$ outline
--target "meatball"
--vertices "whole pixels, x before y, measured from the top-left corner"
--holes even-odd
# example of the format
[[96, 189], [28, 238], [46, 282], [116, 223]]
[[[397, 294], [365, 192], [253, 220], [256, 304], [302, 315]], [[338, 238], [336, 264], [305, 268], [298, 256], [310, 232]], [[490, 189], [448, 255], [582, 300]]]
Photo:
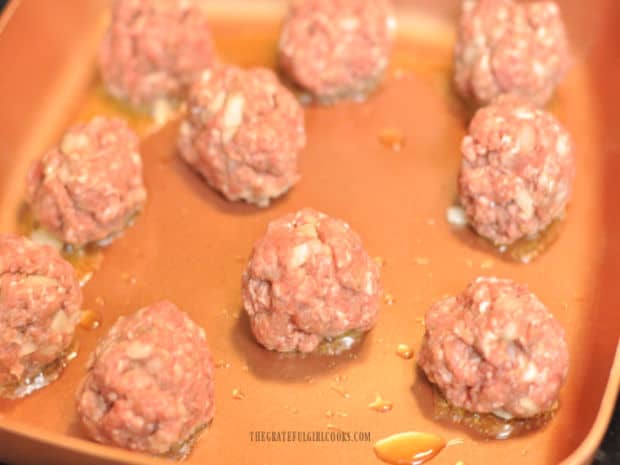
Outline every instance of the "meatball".
[[88, 363], [88, 373], [77, 394], [77, 408], [79, 416], [89, 435], [98, 442], [157, 455], [175, 455], [188, 448], [188, 444], [214, 417], [214, 370], [204, 331], [174, 305], [167, 301], [161, 301], [118, 320], [98, 344]]
[[278, 197], [290, 189], [299, 179], [297, 155], [306, 143], [303, 110], [290, 92], [282, 86], [272, 71], [260, 68], [246, 70], [233, 66], [220, 66], [213, 70], [204, 72], [191, 88], [188, 106], [188, 116], [181, 126], [178, 144], [180, 155], [188, 164], [205, 178], [208, 184], [220, 192], [230, 201], [244, 200], [262, 207], [268, 206], [271, 198]]
[[0, 239], [0, 397], [20, 397], [42, 387], [57, 378], [65, 364], [74, 337], [75, 327], [80, 317], [82, 300], [82, 293], [73, 269], [51, 246], [37, 244], [20, 236], [1, 234]]
[[552, 1], [523, 4], [517, 4], [510, 0], [464, 0], [462, 4], [463, 9], [455, 52], [455, 84], [461, 95], [479, 105], [484, 105], [503, 93], [512, 93], [538, 105], [544, 105], [551, 97], [556, 87], [567, 71], [571, 60], [565, 29], [558, 5]]
[[112, 5], [112, 20], [99, 51], [99, 66], [105, 87], [115, 97], [127, 101], [133, 106], [153, 109], [154, 105], [162, 101], [173, 101], [182, 97], [188, 86], [199, 72], [214, 65], [216, 56], [202, 0], [115, 0]]
[[362, 98], [371, 91], [378, 83], [389, 62], [395, 23], [389, 0], [299, 0], [293, 3], [282, 30], [279, 47], [279, 57], [281, 68], [294, 82], [324, 103], [329, 103], [340, 98]]
[[520, 238], [533, 235], [547, 227], [553, 220], [561, 217], [570, 198], [575, 171], [574, 151], [571, 136], [551, 114], [510, 96], [502, 96], [489, 106], [478, 111], [470, 124], [469, 133], [462, 142], [461, 150], [463, 155], [459, 180], [459, 195], [469, 223], [478, 233], [499, 245], [508, 245]]
[[376, 323], [382, 291], [379, 280], [379, 267], [364, 249], [360, 237], [344, 221], [332, 218], [315, 210], [306, 208], [271, 222], [265, 235], [256, 243], [242, 279], [243, 306], [249, 316], [253, 333], [260, 344], [271, 350], [283, 352], [291, 351], [312, 352], [324, 340], [338, 337], [352, 331], [366, 332]]
[[40, 225], [67, 243], [76, 246], [82, 246], [88, 243], [104, 240], [121, 231], [142, 208], [147, 198], [142, 176], [142, 163], [138, 148], [139, 139], [123, 120], [98, 117], [87, 123], [76, 124], [67, 131], [58, 146], [51, 149], [31, 167], [27, 179], [27, 197], [35, 218]]
[[563, 328], [540, 300], [524, 285], [505, 279], [478, 277], [459, 295], [440, 300], [429, 309], [425, 317], [426, 330], [418, 362], [431, 382], [435, 384], [451, 404], [476, 413], [493, 413], [503, 418], [527, 418], [543, 413], [555, 407], [560, 389], [567, 375], [569, 356]]

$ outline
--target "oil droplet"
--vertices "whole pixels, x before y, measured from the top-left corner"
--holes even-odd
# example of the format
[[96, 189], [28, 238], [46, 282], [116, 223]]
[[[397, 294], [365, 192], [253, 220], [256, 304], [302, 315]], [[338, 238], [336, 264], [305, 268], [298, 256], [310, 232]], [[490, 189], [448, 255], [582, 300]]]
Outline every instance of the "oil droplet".
[[466, 465], [465, 462], [459, 460], [455, 465]]
[[82, 311], [80, 318], [79, 325], [83, 328], [89, 330], [95, 330], [100, 326], [102, 317], [100, 313], [94, 310], [87, 309]]
[[397, 348], [396, 349], [396, 354], [400, 357], [407, 360], [411, 359], [413, 357], [414, 353], [410, 346], [406, 344], [398, 344]]
[[343, 386], [335, 384], [333, 384], [330, 386], [332, 390], [333, 390], [339, 394], [343, 397], [348, 399], [349, 397], [350, 399], [350, 394], [347, 392]]
[[381, 144], [395, 152], [400, 152], [404, 148], [405, 142], [405, 138], [401, 131], [397, 129], [393, 128], [385, 128], [380, 132], [379, 136], [379, 140]]
[[556, 241], [560, 234], [564, 222], [562, 217], [555, 220], [544, 230], [533, 236], [524, 238], [517, 241], [504, 249], [500, 249], [500, 252], [506, 254], [511, 258], [516, 261], [524, 263], [529, 263], [540, 255], [545, 251]]
[[248, 372], [249, 370], [249, 368], [247, 364], [245, 364], [241, 366], [241, 370], [245, 372]]
[[74, 338], [69, 346], [66, 350], [64, 355], [63, 358], [65, 362], [73, 360], [77, 357], [79, 348], [79, 344], [78, 339]]
[[463, 439], [459, 438], [453, 438], [446, 443], [446, 447], [450, 447], [464, 444], [465, 441]]
[[386, 262], [384, 258], [380, 256], [377, 256], [372, 259], [377, 263], [378, 266], [382, 268], [385, 266]]
[[386, 293], [384, 296], [384, 301], [386, 305], [390, 306], [394, 304], [395, 300], [395, 299], [391, 293]]
[[424, 257], [415, 257], [414, 259], [414, 263], [418, 265], [427, 265], [431, 262], [430, 261], [428, 258]]
[[231, 367], [231, 363], [226, 361], [222, 359], [215, 361], [215, 367], [218, 368], [226, 368], [226, 369]]
[[232, 391], [232, 395], [233, 399], [238, 400], [242, 400], [246, 398], [246, 395], [238, 389], [236, 388], [235, 387]]
[[196, 428], [193, 432], [187, 439], [176, 445], [167, 453], [163, 455], [166, 458], [181, 462], [187, 458], [191, 452], [197, 440], [201, 434], [211, 423], [204, 423]]
[[[544, 253], [559, 237], [564, 223], [563, 218], [558, 218], [551, 223], [547, 228], [533, 235], [522, 238], [507, 246], [502, 246], [494, 244], [489, 240], [478, 235], [470, 228], [464, 228], [455, 232], [464, 240], [471, 244], [475, 245], [504, 259], [521, 263], [529, 263]], [[466, 259], [466, 263], [470, 266], [470, 261]], [[487, 267], [492, 261], [485, 263]]]
[[77, 357], [79, 344], [74, 338], [63, 354], [41, 369], [36, 371], [30, 371], [20, 383], [0, 384], [0, 398], [17, 399], [24, 397], [44, 387], [59, 378], [62, 372], [69, 362]]
[[22, 203], [18, 210], [17, 217], [17, 231], [20, 236], [30, 237], [36, 226], [33, 214], [31, 209], [27, 203]]
[[76, 249], [72, 247], [65, 247], [62, 252], [63, 257], [72, 264], [75, 270], [76, 276], [79, 282], [82, 287], [91, 279], [95, 272], [100, 268], [103, 261], [103, 253], [98, 245], [92, 244], [94, 245], [88, 245], [83, 248]]
[[313, 383], [314, 380], [313, 379], [311, 376], [305, 376], [304, 379], [305, 382], [310, 384]]
[[375, 400], [368, 405], [369, 409], [382, 413], [391, 411], [393, 407], [393, 403], [382, 398], [382, 396], [377, 392]]
[[124, 281], [131, 285], [135, 285], [137, 281], [137, 279], [135, 276], [131, 275], [128, 273], [123, 273], [122, 276], [121, 276]]
[[332, 410], [328, 410], [325, 412], [325, 416], [329, 418], [332, 418], [334, 416], [334, 412]]
[[417, 432], [405, 432], [396, 434], [380, 440], [375, 443], [373, 448], [376, 456], [381, 460], [388, 463], [396, 465], [403, 465], [408, 464], [415, 465], [419, 465], [424, 463], [436, 456], [445, 446], [445, 442], [442, 438], [432, 434]]
[[341, 432], [343, 431], [343, 429], [332, 423], [328, 423], [327, 425], [327, 429], [329, 430]]
[[451, 405], [439, 392], [435, 391], [433, 395], [434, 407], [434, 417], [438, 420], [464, 426], [473, 431], [482, 437], [494, 439], [506, 439], [524, 434], [530, 431], [538, 429], [548, 423], [555, 414], [555, 409], [541, 414], [535, 417], [523, 419], [519, 418], [507, 419], [503, 419], [491, 413], [485, 414], [480, 414], [467, 411], [464, 409]]
[[319, 345], [315, 351], [322, 355], [328, 355], [332, 356], [341, 354], [349, 350], [361, 342], [364, 332], [353, 330], [345, 333], [339, 336], [333, 337], [326, 337]]
[[100, 296], [99, 296], [95, 298], [95, 304], [99, 306], [103, 307], [105, 303], [103, 298]]
[[494, 264], [494, 261], [490, 259], [486, 259], [488, 260], [485, 260], [481, 263], [480, 268], [483, 269], [487, 270], [493, 268]]

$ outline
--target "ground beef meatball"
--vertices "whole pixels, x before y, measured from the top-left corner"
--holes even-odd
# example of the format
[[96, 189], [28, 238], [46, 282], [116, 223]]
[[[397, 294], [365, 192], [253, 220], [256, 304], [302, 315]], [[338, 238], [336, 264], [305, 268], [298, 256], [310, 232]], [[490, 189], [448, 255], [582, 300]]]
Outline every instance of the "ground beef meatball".
[[364, 249], [360, 238], [347, 223], [311, 209], [304, 209], [271, 222], [265, 235], [255, 245], [242, 280], [243, 305], [249, 316], [253, 332], [258, 342], [270, 350], [312, 352], [326, 338], [334, 338], [352, 331], [361, 332], [368, 331], [376, 321], [382, 292], [379, 280], [379, 267]]
[[207, 180], [209, 185], [218, 190], [229, 200], [244, 200], [262, 207], [267, 206], [271, 198], [281, 196], [299, 180], [297, 157], [298, 152], [306, 145], [303, 110], [290, 92], [282, 86], [272, 71], [260, 68], [246, 70], [233, 66], [220, 66], [213, 70], [204, 72], [191, 88], [189, 101], [188, 118], [182, 123], [178, 144], [181, 157]]
[[340, 98], [362, 98], [376, 86], [389, 62], [395, 23], [389, 0], [297, 0], [292, 5], [281, 34], [279, 49], [279, 57], [281, 68], [294, 82], [324, 103], [328, 103]]
[[62, 369], [74, 336], [75, 327], [80, 317], [82, 294], [72, 266], [67, 262], [50, 246], [37, 244], [21, 237], [3, 234], [0, 238], [0, 397], [20, 397], [46, 385], [57, 377]]
[[455, 52], [455, 79], [456, 87], [463, 97], [483, 106], [502, 93], [512, 93], [538, 105], [543, 105], [550, 99], [556, 87], [568, 69], [570, 62], [569, 48], [565, 30], [558, 5], [552, 1], [518, 4], [510, 0], [463, 0], [463, 9]]
[[57, 147], [51, 149], [31, 167], [27, 180], [27, 197], [36, 220], [42, 226], [68, 244], [79, 246], [109, 238], [122, 230], [133, 217], [142, 209], [146, 196], [142, 175], [142, 163], [138, 148], [139, 139], [123, 120], [98, 117], [89, 122], [78, 124], [70, 128]]
[[101, 74], [106, 88], [113, 96], [127, 101], [133, 106], [151, 108], [160, 101], [177, 99], [181, 97], [189, 84], [199, 72], [212, 66], [217, 60], [202, 0], [114, 0], [112, 7], [112, 20], [99, 51], [99, 62]]
[[214, 370], [204, 331], [172, 303], [162, 300], [129, 316], [121, 317], [98, 344], [88, 363], [88, 373], [77, 394], [77, 407], [79, 416], [89, 435], [98, 442], [157, 455], [175, 455], [211, 421], [214, 415]]
[[570, 197], [575, 170], [573, 142], [570, 136], [553, 115], [511, 96], [502, 96], [489, 106], [478, 111], [470, 124], [469, 133], [463, 140], [461, 149], [463, 156], [459, 180], [460, 199], [470, 224], [478, 233], [499, 245], [507, 245], [522, 237], [533, 235], [547, 227], [552, 221], [562, 215]]
[[434, 304], [425, 315], [426, 331], [418, 362], [431, 382], [435, 384], [451, 404], [476, 413], [493, 413], [504, 418], [514, 417], [523, 418], [535, 416], [554, 408], [558, 398], [558, 394], [567, 374], [569, 357], [564, 331], [557, 320], [526, 286], [504, 279], [480, 277], [471, 283], [464, 292], [455, 297], [448, 297]]

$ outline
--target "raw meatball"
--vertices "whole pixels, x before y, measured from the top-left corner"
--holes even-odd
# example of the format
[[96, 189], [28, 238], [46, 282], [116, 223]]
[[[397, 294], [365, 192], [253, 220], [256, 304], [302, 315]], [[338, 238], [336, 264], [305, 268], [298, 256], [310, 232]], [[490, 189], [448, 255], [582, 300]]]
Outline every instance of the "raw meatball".
[[202, 0], [114, 0], [112, 7], [112, 20], [99, 51], [99, 64], [102, 77], [107, 89], [114, 97], [128, 101], [133, 106], [151, 108], [160, 101], [180, 99], [187, 87], [199, 72], [214, 65], [216, 56]]
[[273, 71], [260, 68], [246, 70], [233, 66], [221, 66], [213, 70], [204, 72], [191, 88], [189, 101], [188, 118], [182, 123], [178, 144], [181, 157], [206, 179], [207, 183], [219, 191], [229, 200], [244, 200], [262, 207], [267, 206], [271, 198], [278, 197], [290, 189], [299, 179], [297, 159], [297, 154], [305, 145], [304, 117], [302, 108], [289, 91], [281, 85]]
[[27, 197], [36, 219], [41, 225], [68, 244], [79, 246], [109, 238], [122, 230], [143, 207], [146, 197], [142, 174], [142, 163], [138, 148], [139, 139], [123, 120], [98, 117], [89, 122], [74, 125], [63, 137], [58, 147], [51, 148], [40, 160], [35, 162], [29, 172], [27, 180]]
[[469, 222], [478, 233], [499, 245], [507, 245], [522, 237], [533, 235], [547, 227], [552, 221], [562, 215], [570, 197], [575, 171], [573, 142], [569, 134], [551, 114], [513, 97], [503, 96], [491, 105], [478, 111], [470, 124], [469, 133], [463, 140], [461, 149], [463, 156], [459, 180], [460, 200], [465, 210]]
[[378, 83], [389, 62], [395, 23], [389, 0], [298, 0], [292, 5], [282, 31], [279, 48], [280, 65], [285, 73], [295, 82], [323, 102], [328, 103], [339, 98], [362, 98], [371, 91]]
[[510, 0], [464, 0], [462, 4], [463, 9], [455, 52], [455, 84], [461, 95], [479, 105], [484, 105], [503, 93], [512, 93], [538, 105], [544, 105], [551, 97], [556, 87], [567, 71], [570, 63], [570, 53], [565, 30], [558, 5], [551, 1], [523, 4], [517, 4]]
[[379, 280], [379, 267], [364, 249], [360, 238], [347, 223], [311, 209], [304, 209], [271, 222], [265, 235], [256, 243], [242, 280], [243, 305], [249, 316], [253, 332], [258, 342], [270, 350], [312, 352], [326, 338], [334, 338], [351, 331], [362, 332], [368, 331], [376, 322], [382, 292]]
[[27, 239], [13, 235], [1, 234], [0, 239], [0, 397], [20, 397], [42, 387], [57, 378], [65, 364], [74, 335], [75, 327], [79, 319], [82, 300], [81, 290], [72, 267], [50, 246], [37, 244]]
[[425, 318], [426, 331], [418, 362], [431, 382], [435, 384], [451, 404], [476, 413], [493, 413], [503, 418], [536, 416], [555, 407], [560, 389], [566, 378], [569, 358], [564, 331], [557, 320], [526, 286], [504, 279], [480, 277], [471, 283], [464, 292], [455, 297], [448, 297], [434, 304], [427, 312]]
[[98, 442], [157, 455], [174, 455], [185, 449], [189, 441], [212, 420], [214, 413], [214, 389], [213, 366], [204, 331], [172, 303], [162, 300], [129, 316], [120, 318], [98, 344], [88, 363], [88, 373], [77, 394], [77, 407], [79, 416], [89, 435]]

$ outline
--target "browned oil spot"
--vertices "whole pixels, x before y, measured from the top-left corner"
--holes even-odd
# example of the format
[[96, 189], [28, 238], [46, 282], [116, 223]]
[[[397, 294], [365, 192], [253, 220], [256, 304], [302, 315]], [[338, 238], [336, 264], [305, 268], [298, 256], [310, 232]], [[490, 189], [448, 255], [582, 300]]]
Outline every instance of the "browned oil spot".
[[29, 374], [18, 383], [0, 384], [0, 398], [15, 399], [24, 397], [44, 387], [59, 378], [62, 372], [69, 362], [77, 357], [79, 345], [78, 341], [74, 338], [71, 343], [63, 353], [58, 358], [47, 365], [40, 370]]
[[[496, 254], [502, 259], [520, 263], [530, 263], [548, 250], [551, 246], [559, 237], [563, 228], [564, 223], [563, 218], [558, 218], [551, 223], [548, 227], [536, 234], [522, 238], [509, 245], [496, 245], [487, 239], [477, 235], [471, 228], [454, 228], [455, 233], [468, 243], [485, 251]], [[491, 269], [494, 265], [493, 259], [482, 261], [481, 269]], [[471, 267], [474, 263], [470, 260], [466, 260], [467, 265]]]
[[328, 355], [332, 356], [339, 355], [349, 350], [361, 342], [364, 332], [353, 330], [345, 333], [339, 336], [333, 337], [326, 337], [319, 345], [315, 351], [316, 352], [322, 355]]
[[395, 152], [400, 152], [404, 148], [406, 141], [404, 134], [400, 130], [393, 128], [384, 128], [380, 133], [378, 138], [381, 144]]
[[367, 406], [372, 410], [383, 413], [391, 411], [393, 407], [393, 402], [383, 399], [382, 395], [377, 392], [375, 400]]
[[403, 432], [387, 437], [376, 442], [373, 447], [376, 456], [383, 461], [395, 465], [419, 465], [424, 463], [436, 456], [446, 445], [445, 441], [440, 437], [433, 434], [420, 432]]
[[546, 229], [532, 237], [523, 238], [519, 240], [507, 247], [504, 253], [514, 260], [523, 263], [528, 263], [535, 259], [549, 248], [558, 238], [561, 232], [563, 224], [562, 217], [551, 223]]
[[473, 431], [482, 437], [493, 439], [506, 439], [518, 436], [540, 428], [549, 422], [554, 415], [555, 410], [549, 411], [531, 418], [514, 418], [509, 420], [503, 419], [491, 413], [484, 414], [474, 413], [452, 405], [439, 393], [435, 392], [433, 396], [434, 404], [434, 416], [437, 420], [462, 425]]
[[100, 247], [96, 245], [88, 245], [87, 247], [75, 249], [71, 247], [67, 247], [63, 250], [62, 255], [74, 268], [78, 280], [81, 286], [83, 286], [91, 279], [94, 274], [102, 265], [104, 257]]

